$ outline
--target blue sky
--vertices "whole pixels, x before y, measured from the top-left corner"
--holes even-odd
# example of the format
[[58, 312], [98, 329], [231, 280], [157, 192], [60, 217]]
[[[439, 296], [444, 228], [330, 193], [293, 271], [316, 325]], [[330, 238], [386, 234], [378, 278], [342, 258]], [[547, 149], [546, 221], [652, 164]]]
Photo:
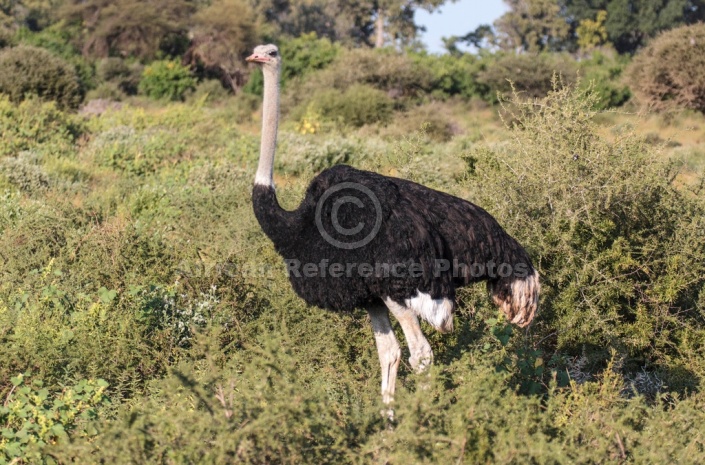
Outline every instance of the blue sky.
[[463, 35], [473, 30], [480, 24], [491, 24], [507, 10], [506, 6], [502, 0], [460, 0], [454, 3], [448, 2], [439, 10], [430, 14], [424, 10], [417, 11], [415, 17], [417, 24], [425, 26], [427, 30], [421, 37], [422, 41], [426, 44], [429, 51], [435, 53], [441, 53], [445, 51], [441, 38], [456, 35]]

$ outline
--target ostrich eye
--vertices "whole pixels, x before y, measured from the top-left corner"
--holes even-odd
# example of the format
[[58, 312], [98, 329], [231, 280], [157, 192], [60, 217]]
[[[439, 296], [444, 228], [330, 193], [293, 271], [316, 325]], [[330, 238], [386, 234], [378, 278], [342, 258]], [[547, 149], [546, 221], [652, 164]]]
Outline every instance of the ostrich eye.
[[277, 51], [273, 50], [268, 53], [268, 55], [272, 57], [276, 57], [277, 55]]

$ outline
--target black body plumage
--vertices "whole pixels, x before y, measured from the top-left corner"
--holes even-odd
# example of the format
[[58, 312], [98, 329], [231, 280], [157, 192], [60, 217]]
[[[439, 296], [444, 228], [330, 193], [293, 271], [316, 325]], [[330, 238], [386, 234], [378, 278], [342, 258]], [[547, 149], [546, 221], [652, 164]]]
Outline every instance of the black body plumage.
[[[294, 212], [281, 209], [272, 186], [255, 185], [253, 193], [254, 212], [261, 226], [289, 267], [289, 278], [296, 293], [309, 304], [336, 311], [350, 310], [389, 297], [400, 304], [422, 292], [434, 297], [454, 300], [456, 287], [485, 279], [498, 293], [511, 294], [512, 281], [534, 272], [529, 256], [520, 244], [503, 230], [494, 218], [483, 209], [469, 202], [406, 180], [389, 177], [339, 164], [322, 172], [312, 181], [299, 207]], [[512, 276], [504, 277], [497, 272], [503, 263], [512, 269]], [[494, 264], [495, 272], [490, 271], [488, 264]], [[479, 273], [479, 265], [484, 266], [484, 272]]]

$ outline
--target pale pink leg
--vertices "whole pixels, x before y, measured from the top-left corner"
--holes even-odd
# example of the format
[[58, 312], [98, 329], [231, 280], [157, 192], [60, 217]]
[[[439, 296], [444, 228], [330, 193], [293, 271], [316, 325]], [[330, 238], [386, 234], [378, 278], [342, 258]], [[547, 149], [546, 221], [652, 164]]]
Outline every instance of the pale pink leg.
[[433, 358], [432, 348], [422, 332], [417, 316], [412, 309], [400, 305], [387, 297], [385, 303], [394, 316], [399, 322], [408, 344], [410, 352], [410, 357], [409, 362], [412, 368], [417, 372], [422, 372], [432, 364]]
[[381, 387], [383, 402], [388, 405], [393, 401], [394, 397], [396, 377], [401, 355], [400, 347], [393, 332], [389, 318], [387, 309], [383, 307], [377, 307], [368, 310], [371, 320], [381, 367], [382, 380]]

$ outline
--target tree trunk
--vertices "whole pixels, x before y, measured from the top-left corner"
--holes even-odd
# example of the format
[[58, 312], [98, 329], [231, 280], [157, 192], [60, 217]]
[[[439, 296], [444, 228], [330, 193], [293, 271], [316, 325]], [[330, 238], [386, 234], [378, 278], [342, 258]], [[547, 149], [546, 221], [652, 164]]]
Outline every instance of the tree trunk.
[[380, 9], [377, 16], [375, 23], [375, 48], [380, 48], [384, 46], [384, 23], [385, 19], [384, 10]]

